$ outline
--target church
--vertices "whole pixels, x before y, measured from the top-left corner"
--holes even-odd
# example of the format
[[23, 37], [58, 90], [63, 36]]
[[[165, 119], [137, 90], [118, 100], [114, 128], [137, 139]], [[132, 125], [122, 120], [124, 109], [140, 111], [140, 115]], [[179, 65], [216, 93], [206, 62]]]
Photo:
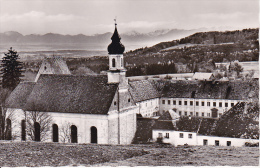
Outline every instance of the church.
[[13, 139], [19, 141], [34, 141], [57, 142], [86, 143], [111, 144], [130, 144], [136, 132], [136, 115], [138, 112], [138, 108], [135, 104], [131, 95], [130, 96], [129, 88], [123, 61], [124, 61], [123, 54], [125, 47], [120, 41], [120, 37], [117, 30], [117, 26], [115, 23], [115, 29], [111, 38], [112, 42], [108, 45], [109, 61], [109, 69], [106, 75], [89, 75], [79, 76], [71, 75], [65, 62], [60, 58], [56, 57], [45, 59], [41, 66], [34, 82], [21, 82], [14, 90], [6, 100], [7, 116], [10, 129], [8, 130]]

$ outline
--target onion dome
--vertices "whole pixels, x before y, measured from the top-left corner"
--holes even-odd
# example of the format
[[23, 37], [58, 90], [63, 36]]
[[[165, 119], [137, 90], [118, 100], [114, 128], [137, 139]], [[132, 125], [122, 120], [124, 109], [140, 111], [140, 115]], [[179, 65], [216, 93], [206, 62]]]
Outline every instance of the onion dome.
[[124, 45], [120, 42], [120, 38], [121, 39], [118, 33], [116, 25], [118, 24], [115, 24], [115, 28], [114, 33], [111, 38], [112, 42], [109, 44], [108, 49], [108, 53], [111, 54], [123, 54], [123, 53], [125, 49]]

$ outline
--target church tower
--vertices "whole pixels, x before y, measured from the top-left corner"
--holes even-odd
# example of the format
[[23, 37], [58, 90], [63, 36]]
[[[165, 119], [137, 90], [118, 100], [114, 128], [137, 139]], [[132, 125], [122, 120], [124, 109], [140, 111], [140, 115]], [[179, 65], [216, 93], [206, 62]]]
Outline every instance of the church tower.
[[126, 69], [124, 68], [123, 57], [123, 53], [125, 49], [124, 45], [120, 42], [120, 37], [117, 30], [117, 25], [115, 22], [115, 29], [113, 34], [111, 38], [112, 42], [110, 43], [108, 47], [109, 61], [109, 71], [107, 72], [108, 78], [108, 83], [120, 83], [125, 81]]

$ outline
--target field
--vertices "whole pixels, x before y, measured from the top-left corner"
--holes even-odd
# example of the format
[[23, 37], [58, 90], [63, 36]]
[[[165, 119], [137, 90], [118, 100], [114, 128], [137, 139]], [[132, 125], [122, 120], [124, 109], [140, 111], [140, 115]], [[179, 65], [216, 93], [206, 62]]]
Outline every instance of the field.
[[255, 166], [259, 165], [259, 148], [255, 147], [241, 147], [237, 148], [231, 147], [196, 146], [192, 147], [174, 147], [170, 145], [162, 145], [158, 144], [146, 145], [105, 145], [83, 144], [73, 144], [51, 143], [21, 142], [0, 142], [0, 167], [21, 167], [28, 166], [32, 167], [47, 166], [226, 166], [224, 165], [233, 166]]

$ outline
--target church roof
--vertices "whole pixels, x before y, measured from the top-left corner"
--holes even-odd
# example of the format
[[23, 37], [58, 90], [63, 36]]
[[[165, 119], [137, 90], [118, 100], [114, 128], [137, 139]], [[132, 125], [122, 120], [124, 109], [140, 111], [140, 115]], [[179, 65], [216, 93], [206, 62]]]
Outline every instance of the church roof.
[[5, 106], [11, 108], [18, 108], [23, 109], [28, 97], [32, 91], [36, 83], [34, 82], [21, 82], [11, 93], [7, 99], [6, 98]]
[[115, 29], [113, 34], [111, 38], [112, 41], [110, 45], [109, 43], [108, 50], [109, 54], [123, 54], [123, 53], [125, 49], [124, 45], [120, 42], [120, 38], [121, 39], [118, 33], [116, 25], [115, 24]]
[[130, 93], [132, 96], [135, 102], [138, 102], [151, 99], [160, 97], [160, 94], [156, 88], [153, 84], [152, 81], [148, 80], [142, 80], [138, 81], [130, 81], [129, 84], [130, 87], [129, 88]]
[[161, 97], [184, 98], [188, 98], [209, 99], [219, 99], [240, 100], [244, 100], [248, 98], [249, 93], [254, 95], [250, 97], [257, 97], [258, 95], [259, 90], [258, 81], [250, 81], [252, 82], [244, 81], [224, 81], [220, 82], [198, 81], [174, 81], [176, 82], [171, 82], [165, 83], [165, 85], [163, 89]]
[[[90, 76], [81, 76], [49, 74], [42, 74], [37, 82], [34, 86], [31, 92], [27, 97], [26, 103], [23, 109], [27, 111], [57, 112], [73, 113], [96, 114], [107, 114], [117, 89], [118, 85], [116, 84], [107, 84], [107, 76]], [[13, 92], [14, 97], [20, 94], [20, 89], [18, 89]], [[18, 85], [18, 87], [24, 87], [19, 85]]]

